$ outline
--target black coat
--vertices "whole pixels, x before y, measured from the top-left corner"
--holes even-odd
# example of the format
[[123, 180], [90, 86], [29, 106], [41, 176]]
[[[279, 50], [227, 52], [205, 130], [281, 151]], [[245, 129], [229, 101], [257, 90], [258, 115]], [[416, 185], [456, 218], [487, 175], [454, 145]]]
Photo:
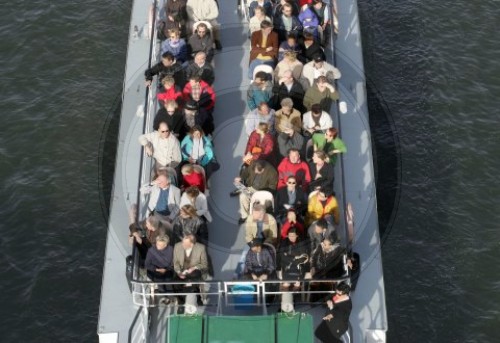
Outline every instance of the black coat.
[[293, 102], [294, 106], [299, 112], [303, 113], [305, 112], [305, 108], [303, 104], [303, 101], [305, 93], [303, 87], [299, 82], [295, 80], [289, 92], [288, 89], [284, 83], [278, 85], [274, 85], [273, 90], [273, 99], [274, 109], [277, 110], [281, 107], [280, 102], [285, 98], [291, 98]]
[[325, 163], [318, 173], [322, 176], [318, 179], [315, 179], [317, 173], [316, 164], [311, 162], [309, 165], [311, 177], [311, 181], [309, 185], [309, 190], [312, 191], [319, 186], [324, 189], [330, 189], [333, 193], [334, 177], [334, 167], [331, 163]]
[[[274, 203], [276, 217], [280, 216], [284, 216], [288, 210], [284, 206], [285, 204], [289, 204], [289, 199], [287, 189], [287, 187], [283, 187], [278, 190], [275, 199], [275, 205]], [[296, 191], [296, 197], [295, 201], [292, 205], [295, 210], [297, 214], [303, 215], [307, 207], [307, 200], [306, 196], [301, 188], [297, 186]]]
[[173, 115], [169, 115], [164, 107], [158, 111], [154, 119], [153, 126], [154, 131], [158, 129], [160, 122], [166, 122], [169, 128], [180, 141], [184, 138], [187, 132], [184, 117], [181, 110], [177, 110]]
[[195, 63], [193, 61], [186, 69], [186, 76], [188, 79], [192, 76], [198, 76], [204, 81], [211, 85], [213, 84], [215, 77], [213, 69], [211, 65], [207, 63], [201, 68]]
[[181, 65], [177, 62], [172, 65], [168, 67], [164, 66], [162, 62], [160, 62], [145, 71], [145, 77], [147, 81], [152, 81], [154, 75], [158, 75], [158, 80], [160, 81], [166, 76], [171, 76], [175, 79], [175, 84], [182, 89], [186, 83], [185, 73]]

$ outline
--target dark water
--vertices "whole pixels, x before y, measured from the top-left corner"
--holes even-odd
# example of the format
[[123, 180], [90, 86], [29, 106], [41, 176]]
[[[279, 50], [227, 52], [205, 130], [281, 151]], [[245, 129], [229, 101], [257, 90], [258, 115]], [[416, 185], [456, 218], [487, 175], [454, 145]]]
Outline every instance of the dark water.
[[[500, 336], [500, 273], [496, 263], [500, 258], [498, 232], [500, 187], [496, 179], [500, 164], [498, 109], [500, 90], [500, 49], [496, 30], [500, 13], [500, 2], [442, 2], [362, 0], [360, 5], [368, 83], [378, 167], [379, 195], [384, 243], [383, 250], [390, 342], [496, 342]], [[0, 197], [0, 240], [1, 342], [95, 342], [106, 229], [106, 203], [109, 192], [118, 103], [122, 84], [131, 0], [45, 1], [36, 0], [5, 3], [0, 11], [1, 44], [0, 67], [1, 72]]]

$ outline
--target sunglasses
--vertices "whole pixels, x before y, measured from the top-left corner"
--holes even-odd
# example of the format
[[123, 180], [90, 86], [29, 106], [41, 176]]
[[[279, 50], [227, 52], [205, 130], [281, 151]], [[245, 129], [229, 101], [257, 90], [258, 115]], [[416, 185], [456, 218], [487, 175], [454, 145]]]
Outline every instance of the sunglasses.
[[171, 131], [169, 130], [166, 130], [162, 131], [159, 132], [163, 133], [167, 133]]
[[287, 182], [287, 184], [296, 184], [296, 182], [289, 182], [291, 181]]

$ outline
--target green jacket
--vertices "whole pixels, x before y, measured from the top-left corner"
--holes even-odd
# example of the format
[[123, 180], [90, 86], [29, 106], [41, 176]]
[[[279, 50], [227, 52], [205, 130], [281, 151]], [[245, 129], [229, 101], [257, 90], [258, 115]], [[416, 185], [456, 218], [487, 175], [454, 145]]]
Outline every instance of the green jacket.
[[346, 147], [344, 143], [338, 136], [331, 142], [327, 142], [324, 133], [317, 133], [312, 136], [313, 143], [317, 148], [317, 150], [321, 150], [325, 152], [329, 158], [329, 164], [335, 165], [337, 158], [337, 154], [332, 152], [335, 150], [339, 150], [341, 154], [342, 153], [346, 153], [347, 151]]

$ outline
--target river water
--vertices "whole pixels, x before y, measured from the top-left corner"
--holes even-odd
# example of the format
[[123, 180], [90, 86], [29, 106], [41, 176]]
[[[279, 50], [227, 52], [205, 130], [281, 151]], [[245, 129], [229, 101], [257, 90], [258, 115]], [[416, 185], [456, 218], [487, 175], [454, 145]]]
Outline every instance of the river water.
[[[377, 179], [389, 324], [389, 342], [496, 342], [499, 336], [500, 274], [496, 263], [500, 258], [498, 233], [500, 188], [495, 176], [500, 167], [498, 100], [500, 93], [500, 47], [496, 34], [500, 8], [500, 1], [476, 3], [463, 1], [426, 2], [416, 1], [360, 0], [360, 15], [378, 169]], [[2, 35], [0, 61], [1, 78], [0, 191], [0, 238], [1, 342], [95, 342], [106, 231], [107, 212], [127, 40], [131, 0], [43, 1], [5, 3], [0, 11]]]

